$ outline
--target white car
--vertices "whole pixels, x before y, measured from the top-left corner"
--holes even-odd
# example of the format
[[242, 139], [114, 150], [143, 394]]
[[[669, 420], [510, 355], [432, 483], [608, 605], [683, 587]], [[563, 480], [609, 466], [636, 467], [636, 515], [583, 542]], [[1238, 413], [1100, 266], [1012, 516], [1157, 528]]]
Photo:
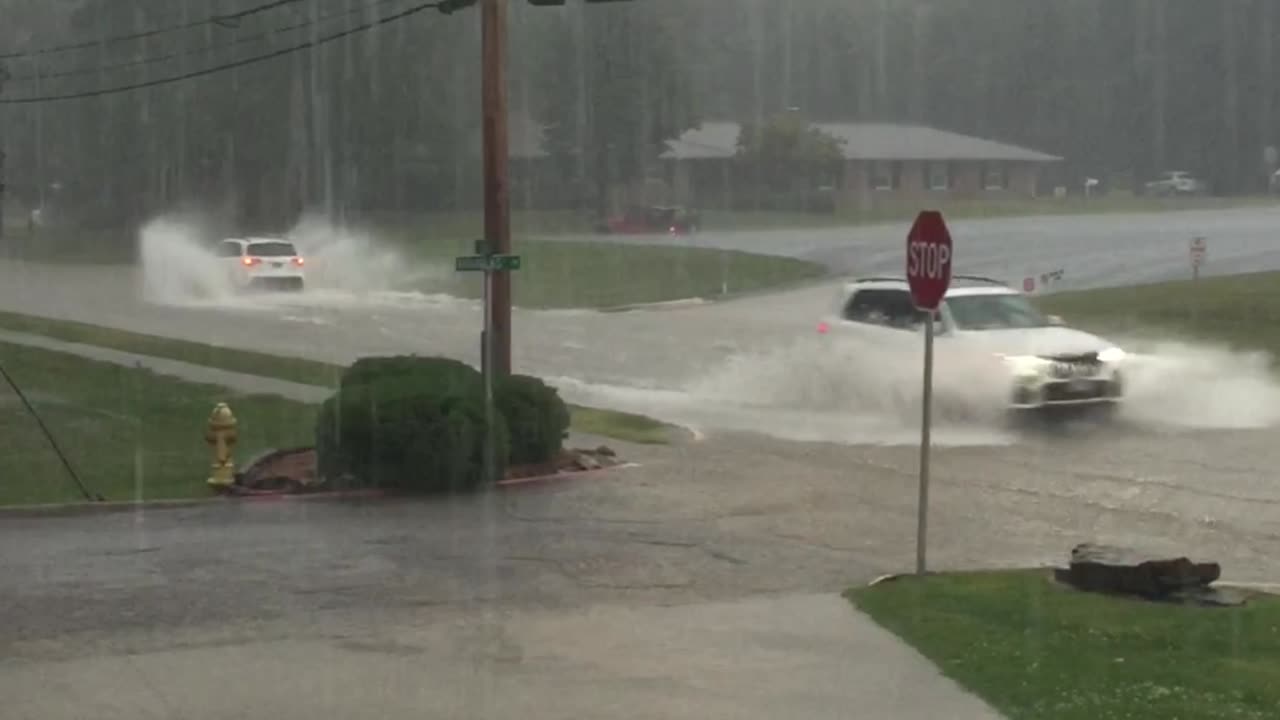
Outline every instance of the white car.
[[1161, 174], [1157, 180], [1146, 183], [1145, 188], [1148, 194], [1159, 196], [1184, 195], [1195, 195], [1204, 194], [1207, 189], [1205, 183], [1187, 171], [1169, 171]]
[[[1075, 405], [1095, 405], [1113, 409], [1123, 398], [1122, 370], [1127, 353], [1100, 337], [1063, 326], [1061, 319], [1041, 314], [1024, 295], [995, 280], [971, 276], [956, 276], [935, 317], [935, 330], [940, 358], [944, 352], [971, 351], [977, 357], [990, 357], [1008, 372], [1010, 383], [1008, 402], [1010, 409], [1031, 409]], [[914, 306], [906, 280], [899, 278], [867, 278], [846, 283], [831, 314], [818, 325], [821, 333], [837, 332], [859, 338], [880, 348], [908, 342], [916, 348], [926, 315]]]
[[305, 261], [292, 242], [279, 238], [251, 237], [225, 239], [219, 243], [217, 254], [226, 267], [231, 284], [238, 290], [257, 289], [278, 289], [301, 291], [305, 284]]

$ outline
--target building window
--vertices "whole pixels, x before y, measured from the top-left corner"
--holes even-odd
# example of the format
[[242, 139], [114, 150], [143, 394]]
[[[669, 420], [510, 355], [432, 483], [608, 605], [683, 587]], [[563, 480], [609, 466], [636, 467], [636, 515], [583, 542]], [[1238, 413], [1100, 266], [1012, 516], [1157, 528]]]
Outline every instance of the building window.
[[951, 176], [949, 164], [944, 162], [934, 162], [928, 164], [927, 175], [928, 189], [936, 191], [950, 190], [951, 186]]
[[871, 185], [874, 190], [892, 190], [898, 187], [899, 177], [897, 163], [890, 161], [876, 161], [872, 163], [871, 178]]
[[1008, 185], [1008, 176], [1007, 169], [1004, 163], [992, 162], [988, 162], [983, 165], [983, 187], [987, 190], [1000, 190], [1007, 189]]

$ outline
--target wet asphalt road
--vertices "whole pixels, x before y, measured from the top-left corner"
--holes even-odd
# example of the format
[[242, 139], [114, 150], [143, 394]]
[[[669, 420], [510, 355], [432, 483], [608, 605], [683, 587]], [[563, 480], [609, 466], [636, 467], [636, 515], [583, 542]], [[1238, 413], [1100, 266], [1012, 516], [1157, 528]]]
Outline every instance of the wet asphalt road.
[[[669, 448], [622, 447], [641, 466], [594, 481], [516, 491], [494, 499], [406, 505], [257, 504], [69, 518], [0, 519], [0, 594], [6, 609], [0, 632], [2, 654], [35, 663], [171, 647], [192, 632], [205, 644], [328, 632], [386, 634], [427, 613], [469, 626], [486, 607], [572, 613], [603, 606], [646, 607], [726, 601], [763, 594], [834, 593], [852, 582], [911, 567], [914, 557], [916, 455], [909, 421], [892, 438], [866, 436], [844, 416], [764, 406], [690, 415], [689, 389], [705, 378], [731, 374], [733, 359], [812, 339], [814, 320], [832, 298], [833, 282], [704, 306], [626, 313], [518, 312], [515, 358], [519, 368], [558, 380], [569, 398], [669, 412], [705, 431], [705, 439]], [[1218, 559], [1231, 580], [1280, 580], [1280, 489], [1270, 469], [1280, 465], [1280, 444], [1274, 427], [1186, 428], [1124, 422], [1116, 426], [1071, 425], [1046, 431], [943, 433], [935, 457], [930, 544], [936, 569], [1059, 562], [1073, 543], [1096, 539]], [[341, 362], [369, 353], [435, 352], [474, 361], [479, 314], [474, 304], [441, 299], [314, 296], [273, 305], [163, 307], [141, 301], [135, 271], [0, 264], [0, 308], [218, 344]], [[1210, 273], [1280, 268], [1280, 212], [1253, 209], [1144, 216], [1066, 217], [955, 223], [959, 270], [1009, 276], [1063, 269], [1065, 288], [1120, 284], [1185, 275], [1187, 241], [1195, 234], [1210, 237]], [[897, 269], [902, 227], [699, 236], [696, 242], [819, 259], [840, 271], [877, 272]], [[746, 385], [820, 372], [796, 354], [775, 360], [780, 376], [743, 375]]]
[[[1260, 207], [1235, 210], [1203, 210], [1157, 213], [1006, 218], [985, 220], [962, 219], [949, 221], [955, 249], [955, 272], [988, 275], [1020, 286], [1023, 277], [1065, 270], [1055, 289], [1079, 289], [1189, 278], [1189, 243], [1196, 236], [1206, 237], [1209, 259], [1201, 273], [1209, 275], [1280, 269], [1280, 207]], [[692, 244], [803, 258], [823, 263], [841, 274], [903, 273], [903, 246], [909, 222], [869, 227], [813, 229], [787, 233], [772, 231], [723, 233], [707, 231], [689, 240]], [[652, 242], [639, 237], [625, 242]]]
[[[0, 519], [0, 601], [0, 686], [16, 718], [301, 718], [327, 715], [379, 718], [774, 718], [790, 713], [809, 718], [880, 717], [889, 718], [996, 717], [946, 690], [946, 683], [840, 603], [837, 591], [882, 573], [908, 570], [914, 561], [915, 453], [912, 448], [832, 446], [723, 435], [703, 442], [667, 448], [621, 447], [640, 466], [593, 479], [450, 502], [341, 504], [270, 502], [74, 517]], [[1135, 544], [1153, 551], [1221, 560], [1229, 580], [1268, 581], [1280, 576], [1280, 492], [1249, 463], [1278, 461], [1265, 436], [1245, 431], [1220, 439], [1220, 456], [1207, 461], [1187, 436], [1156, 438], [1140, 431], [1081, 430], [1026, 438], [1018, 448], [940, 448], [931, 503], [930, 567], [936, 570], [1037, 565], [1061, 560], [1070, 546], [1083, 540]], [[1043, 630], [1028, 623], [1030, 643]]]

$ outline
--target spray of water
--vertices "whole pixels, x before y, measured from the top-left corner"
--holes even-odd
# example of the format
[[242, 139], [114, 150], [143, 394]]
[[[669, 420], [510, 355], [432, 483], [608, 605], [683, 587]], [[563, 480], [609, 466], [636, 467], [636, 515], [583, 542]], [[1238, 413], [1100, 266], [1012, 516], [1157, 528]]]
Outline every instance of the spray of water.
[[[725, 366], [691, 383], [687, 390], [693, 397], [704, 400], [830, 412], [849, 412], [905, 426], [918, 424], [921, 410], [922, 355], [919, 349], [878, 346], [839, 337], [827, 337], [820, 340], [806, 339], [775, 351], [736, 355]], [[1001, 400], [1007, 391], [1007, 378], [999, 361], [989, 354], [950, 352], [939, 344], [934, 372], [934, 416], [944, 422], [967, 423], [994, 423], [1000, 414]]]
[[336, 227], [319, 216], [306, 216], [287, 234], [306, 255], [308, 263], [308, 284], [315, 289], [341, 293], [364, 294], [442, 288], [453, 270], [442, 265], [409, 264], [402, 254], [377, 242], [373, 233], [353, 228]]
[[233, 295], [233, 289], [224, 268], [213, 255], [205, 238], [208, 234], [195, 218], [161, 217], [146, 224], [139, 233], [139, 255], [142, 265], [142, 296], [149, 302], [160, 304], [181, 304], [224, 301]]
[[1280, 386], [1272, 369], [1272, 359], [1267, 353], [1235, 351], [1224, 347], [1168, 341], [1142, 343], [1134, 341], [1123, 345], [1138, 350], [1126, 363], [1127, 399], [1122, 412], [1124, 419], [1145, 425], [1211, 429], [1241, 429], [1270, 427], [1280, 423]]
[[[805, 339], [771, 351], [739, 353], [679, 389], [629, 388], [589, 384], [562, 377], [553, 381], [568, 399], [642, 413], [706, 431], [727, 430], [753, 432], [789, 440], [849, 444], [907, 444], [918, 442], [921, 405], [921, 354], [871, 347], [838, 338], [825, 338], [820, 341]], [[1001, 401], [1008, 382], [995, 358], [955, 355], [948, 364], [940, 362], [935, 373], [934, 440], [939, 445], [993, 445], [1013, 441], [1002, 422]]]
[[[554, 382], [569, 399], [642, 413], [705, 430], [742, 430], [791, 440], [863, 444], [902, 444], [918, 442], [921, 404], [921, 354], [919, 349], [878, 347], [834, 337], [816, 341], [805, 340], [771, 351], [741, 353], [680, 389], [629, 388], [596, 385], [559, 377]], [[1167, 342], [1147, 343], [1121, 342], [1122, 347], [1136, 348], [1123, 369], [1127, 391], [1118, 420], [1131, 431], [1183, 428], [1220, 429], [1261, 428], [1280, 425], [1280, 390], [1267, 355], [1185, 343]], [[1016, 435], [1004, 410], [1010, 382], [1006, 369], [986, 354], [961, 354], [939, 342], [934, 381], [935, 444], [942, 445], [986, 445], [1014, 443]]]
[[214, 242], [226, 233], [192, 215], [158, 217], [143, 227], [139, 234], [139, 255], [142, 265], [143, 298], [152, 303], [171, 305], [250, 305], [256, 307], [275, 305], [326, 305], [438, 303], [450, 299], [439, 292], [450, 278], [449, 267], [408, 263], [402, 254], [377, 242], [371, 233], [335, 227], [316, 217], [306, 217], [286, 234], [306, 259], [306, 291], [299, 296], [290, 294], [258, 295], [250, 299], [237, 292], [228, 278], [225, 260], [215, 257]]

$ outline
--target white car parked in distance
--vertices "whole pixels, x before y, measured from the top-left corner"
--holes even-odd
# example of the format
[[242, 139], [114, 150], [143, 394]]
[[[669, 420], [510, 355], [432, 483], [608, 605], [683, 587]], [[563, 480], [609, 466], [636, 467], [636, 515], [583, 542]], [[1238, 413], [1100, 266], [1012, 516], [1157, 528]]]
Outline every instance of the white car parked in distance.
[[[1042, 314], [1020, 293], [995, 279], [956, 275], [934, 319], [939, 351], [968, 350], [988, 356], [1003, 364], [1010, 376], [1009, 407], [1016, 410], [1076, 405], [1095, 405], [1113, 408], [1122, 400], [1124, 387], [1121, 372], [1127, 353], [1105, 340], [1086, 332], [1064, 327], [1061, 319]], [[865, 278], [846, 283], [830, 316], [819, 324], [820, 333], [839, 332], [882, 347], [897, 345], [909, 338], [916, 348], [926, 315], [913, 304], [907, 282], [901, 278]]]
[[237, 290], [260, 289], [276, 289], [301, 291], [305, 284], [305, 261], [292, 242], [279, 238], [252, 237], [225, 239], [218, 244], [217, 254], [225, 266], [232, 284]]

